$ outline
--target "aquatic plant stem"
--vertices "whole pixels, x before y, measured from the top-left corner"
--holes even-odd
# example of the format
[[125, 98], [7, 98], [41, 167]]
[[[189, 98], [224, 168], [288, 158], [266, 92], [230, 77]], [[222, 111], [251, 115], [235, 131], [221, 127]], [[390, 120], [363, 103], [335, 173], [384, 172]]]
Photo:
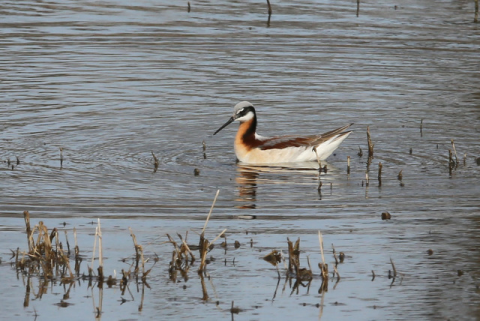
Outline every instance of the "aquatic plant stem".
[[203, 228], [201, 234], [203, 234], [207, 226], [209, 219], [211, 215], [216, 202], [217, 198], [219, 194], [220, 190], [217, 190], [216, 194], [211, 207], [205, 223]]

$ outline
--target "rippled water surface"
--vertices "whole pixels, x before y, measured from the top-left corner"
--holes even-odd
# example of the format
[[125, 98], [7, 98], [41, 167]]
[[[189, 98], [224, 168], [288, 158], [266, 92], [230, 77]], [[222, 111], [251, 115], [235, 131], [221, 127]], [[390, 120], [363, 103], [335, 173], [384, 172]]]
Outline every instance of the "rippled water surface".
[[[272, 1], [273, 14], [268, 22], [267, 5], [261, 1], [190, 1], [190, 13], [186, 1], [3, 1], [0, 5], [0, 96], [0, 288], [3, 320], [60, 320], [69, 319], [140, 320], [169, 318], [261, 320], [321, 319], [384, 320], [480, 320], [480, 254], [479, 250], [480, 206], [480, 30], [474, 19], [474, 1], [390, 1], [361, 3], [358, 18], [356, 1]], [[89, 223], [101, 218], [107, 275], [128, 267], [121, 259], [135, 254], [128, 228], [132, 227], [146, 252], [161, 259], [150, 272], [141, 307], [142, 285], [131, 284], [132, 295], [122, 295], [116, 286], [103, 292], [102, 315], [96, 315], [91, 298], [98, 300], [98, 289], [78, 281], [64, 298], [69, 286], [51, 282], [43, 295], [38, 296], [40, 278], [31, 278], [33, 293], [24, 308], [27, 279], [10, 266], [10, 249], [28, 249], [22, 211], [29, 210], [34, 224], [41, 220], [50, 228], [71, 231], [76, 226], [83, 255], [91, 257], [95, 226]], [[321, 133], [352, 122], [354, 132], [327, 161], [328, 172], [319, 175], [316, 162], [289, 167], [253, 167], [236, 163], [232, 146], [235, 124], [211, 136], [231, 115], [235, 103], [247, 99], [256, 106], [261, 135]], [[214, 258], [208, 266], [207, 301], [194, 265], [187, 280], [169, 278], [168, 269], [172, 248], [165, 236], [189, 231], [189, 241], [195, 243], [218, 188], [220, 193], [207, 229], [209, 240], [227, 228], [227, 250], [218, 246], [209, 253]], [[287, 239], [301, 239], [301, 265], [307, 267], [308, 255], [315, 275], [309, 287], [286, 282], [282, 264], [280, 282], [275, 268], [261, 258], [273, 249], [287, 251]], [[338, 267], [341, 280], [331, 279], [327, 292], [320, 293], [318, 230], [323, 232], [327, 263], [333, 268], [332, 244], [347, 257]], [[375, 157], [367, 167], [367, 125], [374, 143]], [[453, 139], [459, 164], [449, 172], [448, 152]], [[392, 259], [401, 278], [388, 279]], [[383, 165], [381, 187], [377, 179], [379, 163]], [[391, 220], [381, 221], [381, 212], [390, 212]], [[242, 310], [231, 315], [231, 301]], [[351, 169], [347, 175], [347, 156], [351, 156]], [[152, 151], [160, 162], [155, 169]], [[71, 305], [58, 305], [63, 299]]]

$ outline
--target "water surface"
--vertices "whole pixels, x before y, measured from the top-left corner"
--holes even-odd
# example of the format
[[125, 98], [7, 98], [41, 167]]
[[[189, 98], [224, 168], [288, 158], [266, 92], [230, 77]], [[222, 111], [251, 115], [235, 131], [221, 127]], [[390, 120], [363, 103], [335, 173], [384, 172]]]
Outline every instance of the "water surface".
[[[91, 296], [99, 294], [80, 281], [71, 291], [66, 309], [56, 306], [67, 289], [59, 283], [51, 284], [46, 293], [23, 308], [26, 281], [9, 266], [10, 249], [27, 248], [22, 212], [29, 209], [34, 224], [42, 219], [49, 228], [78, 229], [80, 246], [86, 257], [91, 255], [94, 227], [90, 222], [102, 219], [108, 275], [125, 267], [121, 259], [135, 254], [127, 228], [131, 226], [148, 253], [161, 258], [150, 274], [142, 310], [138, 311], [141, 289], [132, 289], [133, 297], [122, 304], [118, 288], [104, 290], [103, 319], [149, 319], [163, 315], [176, 318], [214, 319], [229, 318], [231, 301], [242, 310], [236, 319], [255, 320], [303, 318], [373, 320], [396, 319], [479, 319], [479, 187], [480, 77], [478, 72], [480, 41], [478, 24], [473, 23], [474, 5], [469, 1], [417, 1], [362, 3], [357, 18], [355, 1], [275, 2], [269, 25], [265, 2], [192, 2], [188, 13], [186, 3], [147, 1], [136, 3], [119, 1], [4, 1], [0, 6], [2, 16], [0, 42], [0, 160], [0, 213], [2, 317], [6, 320], [34, 319], [62, 319], [76, 315], [82, 320], [95, 319]], [[354, 121], [354, 132], [328, 160], [328, 172], [319, 176], [316, 164], [301, 164], [295, 168], [276, 167], [260, 168], [236, 164], [232, 145], [234, 124], [214, 137], [210, 135], [230, 117], [234, 104], [247, 99], [257, 107], [261, 135], [321, 133]], [[226, 227], [230, 248], [216, 248], [210, 254], [217, 259], [209, 265], [208, 300], [204, 302], [200, 279], [192, 269], [189, 281], [168, 279], [168, 265], [172, 250], [164, 235], [189, 232], [189, 238], [194, 244], [218, 188], [220, 192], [207, 232], [211, 240]], [[302, 265], [307, 266], [306, 255], [310, 256], [315, 276], [310, 288], [300, 287], [297, 294], [282, 276], [277, 292], [277, 270], [260, 258], [273, 249], [286, 250], [286, 238], [302, 240]], [[324, 234], [327, 262], [332, 266], [331, 244], [348, 256], [338, 269], [342, 277], [336, 287], [331, 279], [328, 292], [320, 293], [318, 229]], [[375, 157], [367, 169], [366, 126], [375, 142]], [[453, 138], [460, 165], [450, 173], [447, 155]], [[387, 279], [391, 258], [403, 278]], [[377, 181], [378, 163], [383, 165], [382, 186]], [[393, 219], [382, 222], [380, 214], [388, 210]], [[351, 172], [347, 174], [347, 156], [351, 156]], [[155, 171], [152, 152], [160, 159]], [[232, 246], [234, 239], [242, 244], [238, 250]], [[254, 220], [240, 219], [246, 215], [256, 215]], [[365, 174], [368, 168], [370, 181], [366, 187]], [[396, 179], [402, 169], [403, 181]]]

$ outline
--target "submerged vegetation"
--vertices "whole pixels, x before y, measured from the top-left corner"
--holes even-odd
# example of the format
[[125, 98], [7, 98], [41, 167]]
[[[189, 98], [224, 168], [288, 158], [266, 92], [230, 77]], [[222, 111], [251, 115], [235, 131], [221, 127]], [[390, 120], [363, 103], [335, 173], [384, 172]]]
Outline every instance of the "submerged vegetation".
[[[72, 304], [68, 301], [71, 288], [77, 284], [81, 286], [84, 281], [92, 292], [95, 319], [100, 320], [103, 312], [102, 307], [105, 287], [119, 289], [122, 304], [130, 300], [122, 298], [127, 292], [134, 300], [129, 284], [134, 284], [141, 295], [138, 311], [142, 311], [145, 297], [145, 288], [151, 288], [148, 282], [149, 275], [158, 262], [168, 271], [168, 278], [173, 284], [177, 284], [179, 273], [184, 283], [190, 279], [192, 268], [196, 269], [201, 285], [202, 293], [201, 300], [206, 302], [211, 300], [207, 288], [206, 280], [212, 280], [206, 266], [216, 261], [215, 257], [207, 255], [215, 248], [214, 243], [221, 238], [225, 238], [220, 247], [226, 255], [228, 248], [226, 230], [221, 231], [211, 242], [206, 238], [207, 225], [212, 213], [219, 192], [218, 190], [196, 244], [188, 244], [188, 230], [184, 237], [177, 233], [178, 241], [168, 234], [164, 235], [168, 240], [160, 244], [171, 244], [173, 248], [170, 262], [161, 262], [156, 253], [146, 258], [143, 245], [139, 244], [133, 230], [129, 228], [133, 244], [131, 255], [121, 262], [129, 264], [129, 269], [121, 269], [121, 273], [105, 276], [104, 263], [103, 236], [99, 219], [95, 230], [91, 262], [87, 263], [89, 254], [83, 256], [77, 240], [77, 231], [73, 227], [74, 246], [71, 250], [67, 229], [64, 233], [64, 239], [60, 237], [61, 231], [56, 228], [50, 229], [41, 221], [31, 227], [30, 212], [24, 211], [24, 217], [28, 248], [27, 250], [13, 250], [11, 263], [19, 275], [27, 277], [24, 307], [28, 307], [32, 294], [35, 300], [47, 293], [49, 283], [63, 284], [66, 292], [57, 306], [65, 308]], [[275, 299], [283, 273], [285, 282], [282, 292], [286, 290], [287, 284], [291, 288], [290, 295], [299, 293], [300, 287], [307, 288], [307, 295], [313, 280], [320, 278], [321, 282], [318, 293], [322, 295], [322, 311], [325, 292], [328, 292], [329, 267], [325, 259], [322, 234], [318, 231], [321, 259], [318, 265], [319, 271], [313, 270], [309, 255], [307, 255], [307, 267], [302, 267], [301, 261], [300, 237], [294, 242], [287, 238], [286, 258], [281, 249], [274, 249], [267, 255], [263, 256], [264, 260], [275, 266], [278, 278], [277, 284], [272, 300]], [[345, 255], [342, 251], [338, 256], [332, 243], [332, 254], [335, 261], [331, 278], [336, 279], [334, 289], [340, 280], [339, 265], [344, 263]], [[235, 306], [232, 299], [230, 308], [226, 309], [232, 316], [243, 311], [241, 307]], [[392, 260], [393, 273], [388, 270], [388, 277], [395, 281], [397, 273]], [[33, 291], [32, 279], [39, 279], [39, 291]], [[240, 242], [236, 241], [232, 245], [236, 249], [241, 247]], [[253, 249], [253, 238], [249, 246]], [[235, 268], [235, 258], [231, 265]], [[285, 272], [281, 272], [282, 262]], [[372, 281], [376, 278], [374, 271]], [[266, 276], [270, 273], [265, 269]], [[228, 262], [225, 257], [225, 267]], [[97, 297], [93, 294], [98, 291]]]

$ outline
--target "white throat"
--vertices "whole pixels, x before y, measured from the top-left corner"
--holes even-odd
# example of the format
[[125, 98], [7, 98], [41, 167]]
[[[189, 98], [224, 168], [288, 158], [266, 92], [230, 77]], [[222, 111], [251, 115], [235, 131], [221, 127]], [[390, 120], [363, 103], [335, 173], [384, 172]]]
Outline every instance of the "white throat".
[[247, 114], [241, 117], [235, 119], [241, 123], [248, 121], [254, 118], [255, 114], [253, 112], [249, 111]]

